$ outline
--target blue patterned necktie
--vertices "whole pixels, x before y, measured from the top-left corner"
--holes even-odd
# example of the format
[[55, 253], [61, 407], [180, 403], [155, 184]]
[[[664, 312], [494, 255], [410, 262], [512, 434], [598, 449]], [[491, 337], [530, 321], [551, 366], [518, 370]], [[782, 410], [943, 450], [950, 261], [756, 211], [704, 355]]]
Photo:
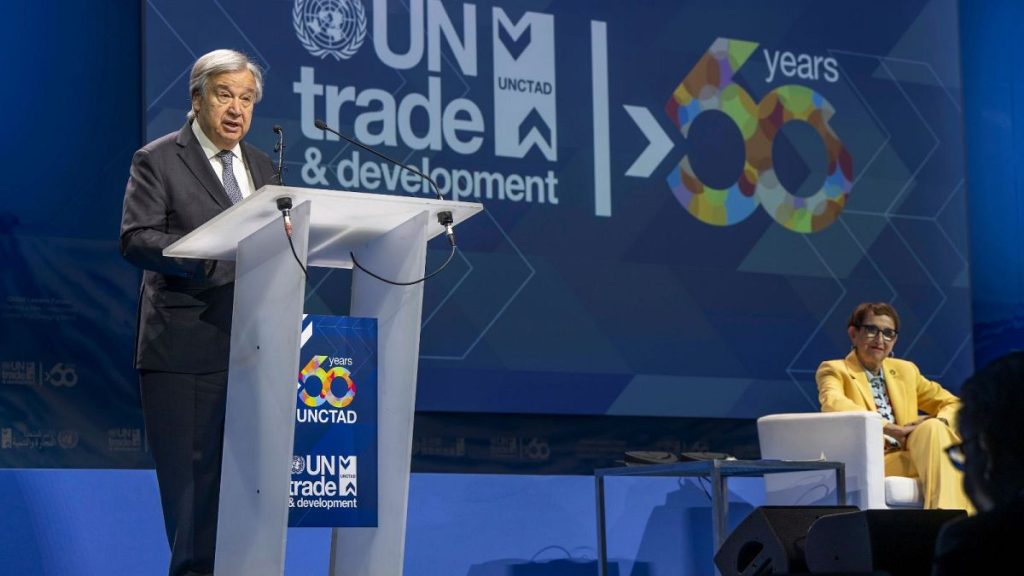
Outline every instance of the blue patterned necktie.
[[233, 153], [229, 150], [223, 150], [217, 154], [221, 160], [223, 168], [223, 172], [222, 179], [225, 190], [232, 203], [236, 204], [243, 199], [240, 187], [234, 174], [232, 166], [233, 158]]

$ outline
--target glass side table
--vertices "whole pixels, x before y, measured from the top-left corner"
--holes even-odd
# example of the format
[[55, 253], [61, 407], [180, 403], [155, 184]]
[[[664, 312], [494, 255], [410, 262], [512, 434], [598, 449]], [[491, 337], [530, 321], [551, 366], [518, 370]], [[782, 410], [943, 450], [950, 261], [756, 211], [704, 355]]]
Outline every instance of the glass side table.
[[705, 477], [710, 480], [712, 488], [712, 526], [714, 551], [718, 551], [727, 534], [728, 502], [727, 480], [731, 477], [756, 477], [768, 474], [825, 470], [835, 471], [837, 505], [846, 505], [845, 466], [843, 462], [817, 461], [745, 460], [705, 460], [665, 464], [629, 466], [594, 470], [596, 487], [599, 576], [607, 576], [607, 551], [605, 513], [605, 478], [612, 476], [655, 477]]

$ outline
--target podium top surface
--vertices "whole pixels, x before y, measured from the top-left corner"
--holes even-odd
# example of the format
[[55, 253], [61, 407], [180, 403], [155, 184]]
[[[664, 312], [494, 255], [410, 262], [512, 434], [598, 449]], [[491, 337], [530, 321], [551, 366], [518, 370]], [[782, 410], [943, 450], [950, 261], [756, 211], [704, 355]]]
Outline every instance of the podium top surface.
[[271, 222], [281, 222], [281, 214], [276, 205], [277, 198], [287, 196], [293, 199], [293, 210], [305, 202], [311, 202], [308, 258], [307, 264], [316, 266], [352, 267], [349, 252], [390, 231], [422, 212], [430, 212], [431, 224], [428, 228], [428, 240], [445, 231], [437, 222], [436, 214], [443, 211], [451, 211], [456, 226], [481, 210], [483, 206], [478, 203], [344, 191], [268, 185], [218, 215], [165, 249], [163, 255], [171, 257], [234, 261], [238, 243]]

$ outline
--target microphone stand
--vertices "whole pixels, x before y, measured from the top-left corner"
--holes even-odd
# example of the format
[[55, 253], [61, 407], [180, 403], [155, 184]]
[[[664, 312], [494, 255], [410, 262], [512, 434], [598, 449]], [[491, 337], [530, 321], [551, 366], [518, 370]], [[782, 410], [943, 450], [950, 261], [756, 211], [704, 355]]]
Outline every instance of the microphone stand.
[[279, 125], [274, 125], [273, 128], [274, 133], [277, 134], [278, 138], [277, 142], [274, 148], [274, 152], [278, 153], [277, 172], [277, 184], [282, 186], [284, 185], [283, 174], [283, 158], [285, 145], [283, 139], [283, 128]]
[[[293, 229], [290, 215], [292, 207], [292, 198], [285, 196], [276, 199], [276, 203], [277, 209], [282, 213], [284, 229], [293, 255], [304, 275], [306, 281], [308, 284], [308, 272], [306, 268], [298, 257], [293, 242], [292, 237]], [[278, 154], [278, 159], [276, 171], [276, 176], [277, 184], [282, 186], [284, 185], [283, 176], [283, 158], [285, 145], [283, 138], [283, 128], [279, 125], [273, 125], [273, 131], [279, 137], [273, 151]]]

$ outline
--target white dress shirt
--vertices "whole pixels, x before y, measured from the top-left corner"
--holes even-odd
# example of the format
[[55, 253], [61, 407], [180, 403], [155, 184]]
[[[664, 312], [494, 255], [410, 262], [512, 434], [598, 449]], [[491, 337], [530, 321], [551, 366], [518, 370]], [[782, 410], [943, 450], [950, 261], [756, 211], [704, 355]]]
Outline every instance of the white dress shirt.
[[[192, 122], [192, 129], [215, 173], [219, 181], [223, 182], [223, 164], [221, 159], [218, 155], [222, 149], [216, 147], [199, 126], [199, 122], [196, 120]], [[254, 186], [251, 176], [242, 157], [241, 145], [238, 143], [230, 149], [233, 155], [232, 170], [238, 183], [243, 199], [252, 194]]]

